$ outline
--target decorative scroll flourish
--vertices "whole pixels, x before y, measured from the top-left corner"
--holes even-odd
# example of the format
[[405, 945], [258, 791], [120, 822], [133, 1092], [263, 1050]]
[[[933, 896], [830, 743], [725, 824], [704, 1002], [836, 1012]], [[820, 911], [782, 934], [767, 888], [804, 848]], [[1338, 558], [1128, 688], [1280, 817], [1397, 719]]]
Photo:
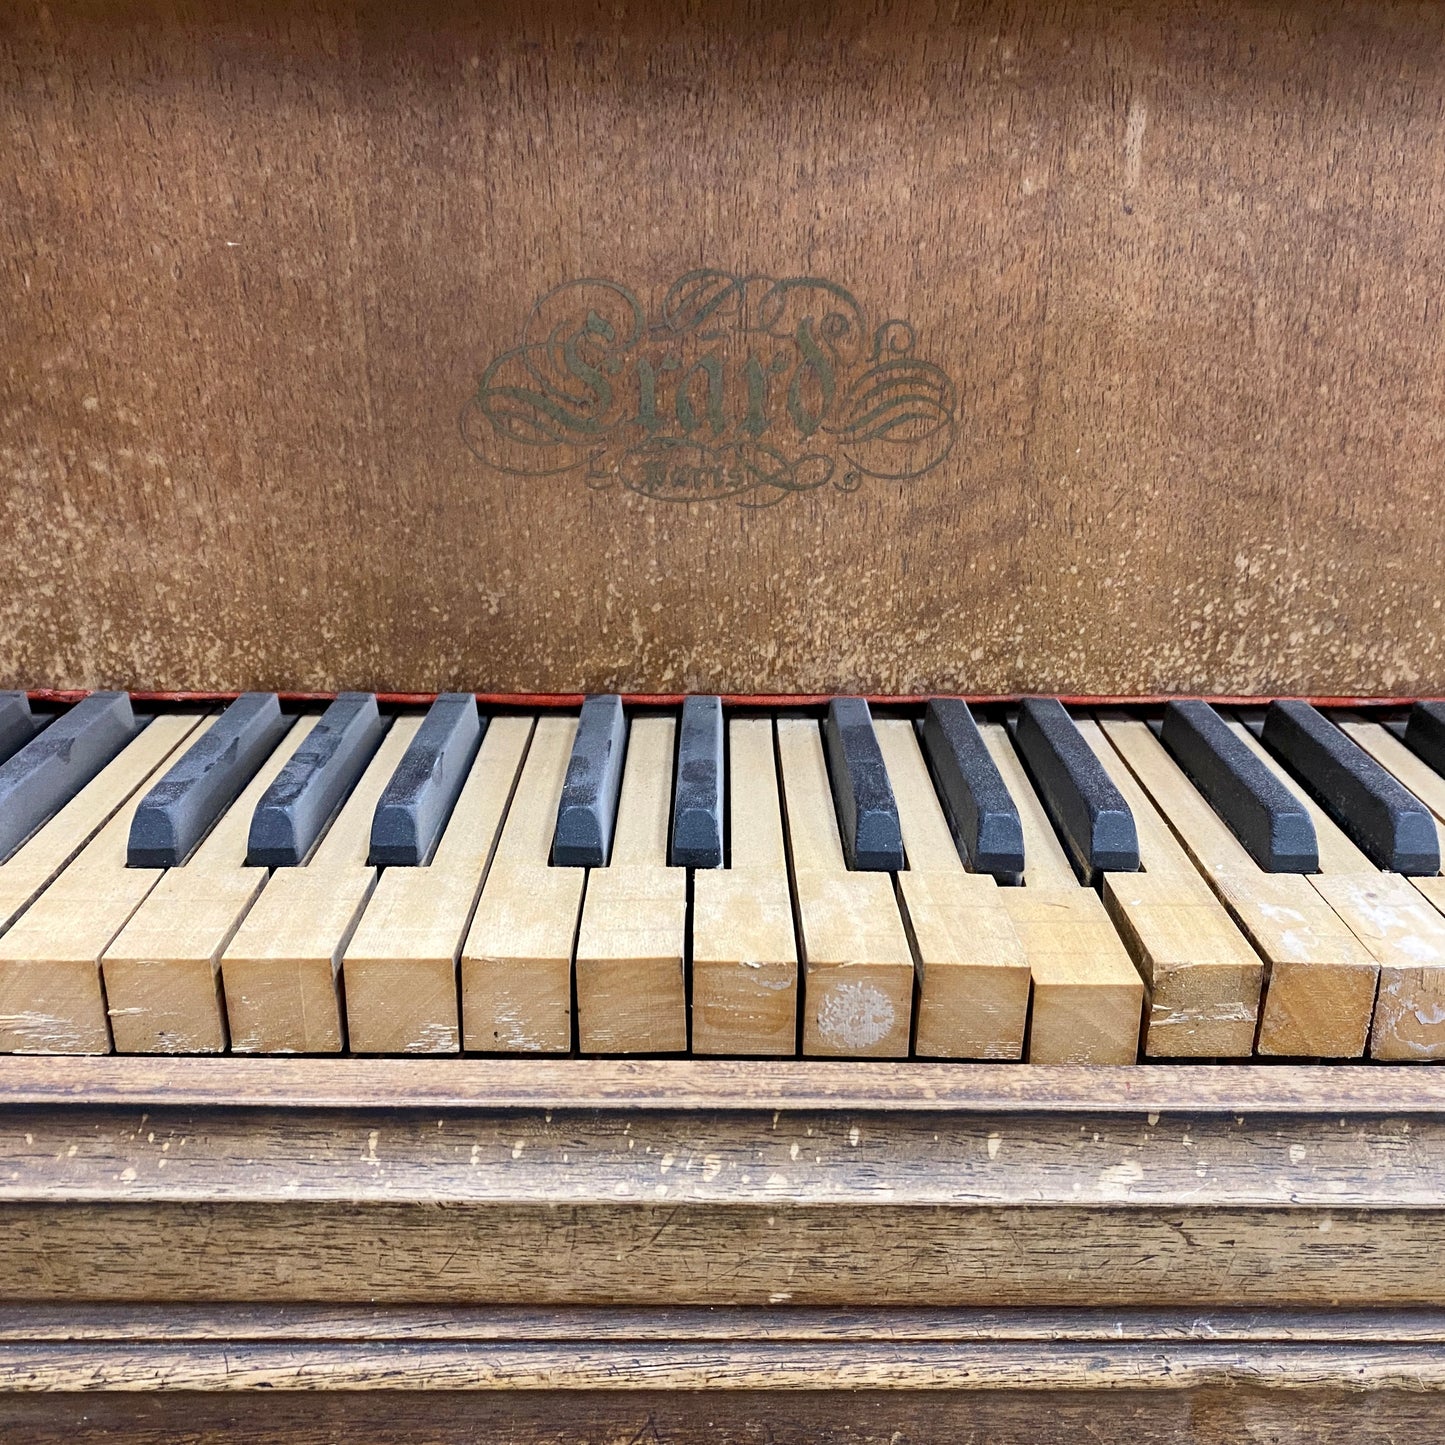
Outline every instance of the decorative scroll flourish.
[[895, 318], [870, 329], [860, 303], [841, 286], [813, 277], [778, 279], [698, 269], [676, 280], [651, 316], [633, 292], [613, 280], [589, 279], [565, 283], [533, 306], [519, 344], [490, 363], [460, 417], [462, 439], [477, 458], [504, 473], [535, 478], [577, 472], [596, 490], [619, 486], [656, 500], [688, 502], [733, 498], [750, 507], [774, 505], [793, 494], [826, 488], [855, 491], [865, 478], [910, 481], [933, 469], [949, 454], [957, 435], [956, 388], [942, 368], [917, 356], [914, 328]]

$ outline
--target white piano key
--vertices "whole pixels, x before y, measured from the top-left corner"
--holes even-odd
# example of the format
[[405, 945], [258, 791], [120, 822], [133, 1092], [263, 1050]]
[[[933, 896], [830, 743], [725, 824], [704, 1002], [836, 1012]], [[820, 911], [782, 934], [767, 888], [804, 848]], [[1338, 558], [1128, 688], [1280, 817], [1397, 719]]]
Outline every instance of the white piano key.
[[335, 1053], [346, 1047], [339, 981], [342, 955], [377, 880], [377, 870], [367, 862], [371, 824], [376, 802], [420, 724], [420, 718], [406, 717], [394, 721], [356, 786], [304, 866], [276, 870], [221, 957], [222, 980], [233, 1053]]
[[65, 846], [91, 803], [86, 794], [95, 789], [103, 798], [86, 819], [87, 825], [101, 808], [110, 808], [115, 790], [129, 793], [108, 820], [0, 937], [0, 1052], [106, 1053], [111, 1043], [99, 963], [106, 949], [163, 874], [158, 870], [126, 867], [127, 840], [143, 787], [208, 720], [194, 712], [159, 715], [80, 795], [0, 870], [0, 877], [13, 878], [20, 893], [53, 856], [52, 830], [64, 835], [58, 846]]
[[779, 719], [777, 730], [804, 978], [802, 1046], [805, 1054], [856, 1057], [901, 1058], [908, 1054], [915, 975], [913, 958], [895, 899], [890, 873], [851, 871], [846, 867], [819, 725], [809, 719]]
[[733, 719], [729, 724], [729, 805], [731, 848], [728, 868], [695, 871], [692, 931], [692, 1049], [695, 1054], [787, 1056], [796, 1052], [799, 965], [788, 879], [772, 721], [767, 718]]
[[578, 1042], [583, 1053], [659, 1053], [684, 1051], [688, 1042], [685, 978], [686, 869], [667, 867], [667, 842], [672, 785], [675, 724], [671, 718], [645, 717], [632, 720], [609, 867], [589, 869], [578, 938], [575, 969]]
[[217, 1053], [225, 1050], [228, 1040], [220, 983], [221, 954], [269, 878], [266, 869], [247, 865], [249, 827], [258, 800], [311, 733], [317, 719], [305, 716], [295, 722], [245, 790], [233, 802], [184, 866], [168, 870], [105, 952], [102, 967], [114, 1045], [120, 1053]]
[[571, 1049], [573, 1026], [572, 971], [581, 902], [587, 876], [585, 869], [549, 865], [558, 810], [573, 748], [577, 719], [566, 716], [545, 716], [537, 719], [523, 766], [461, 955], [463, 1047], [470, 1051], [566, 1053]]
[[458, 959], [532, 731], [531, 717], [506, 717], [492, 720], [429, 866], [386, 868], [344, 953], [343, 968], [349, 1048], [355, 1053], [451, 1053], [460, 1049]]

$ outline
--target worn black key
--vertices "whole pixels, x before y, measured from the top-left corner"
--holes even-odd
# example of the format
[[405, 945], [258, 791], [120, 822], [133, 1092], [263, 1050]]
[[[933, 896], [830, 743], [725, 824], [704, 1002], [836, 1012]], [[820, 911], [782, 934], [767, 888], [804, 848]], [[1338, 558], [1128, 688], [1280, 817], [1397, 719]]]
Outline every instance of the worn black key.
[[1433, 875], [1440, 871], [1440, 849], [1432, 813], [1384, 768], [1311, 705], [1300, 701], [1280, 701], [1269, 704], [1261, 740], [1289, 769], [1349, 837], [1381, 869], [1408, 875]]
[[77, 704], [0, 765], [0, 861], [5, 858], [36, 829], [76, 795], [137, 733], [138, 725], [125, 692], [95, 692]]
[[1215, 709], [1202, 701], [1171, 702], [1166, 709], [1160, 738], [1175, 760], [1261, 868], [1273, 873], [1310, 873], [1318, 870], [1318, 841], [1308, 810], [1230, 727]]
[[315, 842], [370, 760], [385, 729], [374, 694], [362, 692], [343, 692], [333, 701], [261, 798], [252, 817], [248, 838], [248, 862], [254, 866], [287, 867], [300, 865], [308, 857]]
[[905, 866], [898, 810], [866, 700], [846, 696], [831, 701], [823, 729], [836, 812], [838, 816], [843, 849], [848, 867], [863, 871], [899, 871]]
[[426, 862], [447, 823], [485, 732], [486, 720], [479, 716], [474, 695], [467, 692], [440, 695], [427, 713], [380, 798], [373, 817], [370, 851], [371, 864], [385, 866], [420, 866]]
[[678, 745], [670, 864], [677, 867], [720, 868], [723, 863], [723, 717], [720, 697], [712, 696], [690, 696], [684, 702]]
[[597, 695], [584, 701], [560, 800], [552, 850], [553, 864], [560, 866], [604, 867], [610, 857], [625, 748], [625, 722], [620, 695]]
[[922, 729], [923, 746], [942, 806], [955, 840], [974, 871], [1010, 881], [1016, 880], [1026, 869], [1020, 815], [966, 705], [961, 699], [941, 698], [929, 702]]
[[22, 691], [0, 691], [0, 762], [13, 754], [34, 736], [41, 724], [32, 712], [27, 694]]
[[1140, 864], [1136, 826], [1130, 808], [1059, 700], [1031, 698], [1022, 702], [1014, 740], [1060, 837], [1083, 881], [1091, 884], [1099, 871], [1120, 872], [1138, 871]]
[[133, 816], [126, 862], [133, 867], [175, 867], [186, 859], [217, 818], [249, 782], [288, 727], [274, 692], [241, 694], [146, 795]]
[[1409, 714], [1404, 733], [1404, 742], [1412, 751], [1437, 772], [1445, 775], [1445, 702], [1422, 702], [1414, 704]]

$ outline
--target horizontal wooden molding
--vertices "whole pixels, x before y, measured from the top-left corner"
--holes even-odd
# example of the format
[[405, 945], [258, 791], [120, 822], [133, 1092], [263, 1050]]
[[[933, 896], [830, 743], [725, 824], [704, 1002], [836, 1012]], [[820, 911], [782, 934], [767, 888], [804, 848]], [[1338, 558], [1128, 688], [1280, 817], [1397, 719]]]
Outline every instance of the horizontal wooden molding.
[[1445, 1113], [1445, 1071], [1426, 1066], [1232, 1064], [1228, 1065], [1145, 1065], [1123, 1068], [1005, 1064], [775, 1060], [760, 1061], [565, 1059], [211, 1058], [119, 1056], [62, 1058], [11, 1056], [0, 1058], [0, 1101], [7, 1105], [50, 1105], [439, 1110], [629, 1109], [659, 1111], [729, 1110], [755, 1112], [808, 1109], [922, 1113], [1047, 1111], [1137, 1115], [1150, 1113], [1407, 1115]]

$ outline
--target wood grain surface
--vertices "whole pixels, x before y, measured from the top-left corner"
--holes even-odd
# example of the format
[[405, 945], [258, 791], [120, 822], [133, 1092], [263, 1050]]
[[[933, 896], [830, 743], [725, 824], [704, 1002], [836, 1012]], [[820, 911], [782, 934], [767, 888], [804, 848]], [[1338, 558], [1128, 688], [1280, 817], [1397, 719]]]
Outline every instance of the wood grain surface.
[[240, 1437], [264, 1445], [328, 1445], [385, 1440], [390, 1445], [473, 1445], [478, 1439], [499, 1445], [811, 1445], [822, 1439], [842, 1445], [1067, 1445], [1084, 1438], [1122, 1438], [1144, 1445], [1380, 1445], [1432, 1445], [1438, 1440], [1439, 1396], [1407, 1389], [1366, 1393], [1322, 1387], [1282, 1391], [1227, 1380], [1197, 1389], [1163, 1392], [1120, 1388], [1105, 1395], [1027, 1387], [1016, 1390], [887, 1392], [852, 1391], [698, 1393], [657, 1391], [552, 1393], [386, 1392], [303, 1394], [270, 1390], [229, 1394], [132, 1392], [0, 1396], [0, 1421], [31, 1445], [123, 1440], [136, 1445], [223, 1445]]
[[[1436, 290], [1445, 219], [1445, 10], [1408, 3], [985, 4], [692, 0], [688, 4], [337, 0], [18, 0], [0, 19], [0, 685], [678, 691], [1445, 692], [1445, 644], [1434, 585], [1445, 551], [1439, 492], [1445, 384]], [[605, 277], [658, 317], [671, 283], [702, 267], [741, 276], [823, 278], [855, 297], [867, 328], [906, 321], [953, 433], [952, 448], [913, 477], [682, 502], [629, 491], [620, 471], [503, 472], [468, 448], [462, 415], [491, 362], [521, 344], [532, 303], [568, 282]], [[813, 450], [844, 479], [844, 441], [822, 429]]]
[[[567, 1061], [507, 1061], [534, 1092], [438, 1102], [418, 1061], [373, 1061], [392, 1086], [381, 1092], [345, 1060], [283, 1061], [270, 1092], [240, 1080], [231, 1098], [186, 1102], [163, 1085], [215, 1060], [56, 1060], [27, 1060], [0, 1081], [0, 1303], [22, 1303], [468, 1306], [1054, 1308], [1418, 1308], [1435, 1304], [1445, 1229], [1445, 1113], [1408, 1084], [1427, 1070], [1137, 1069], [1197, 1079], [1170, 1107], [1124, 1094], [1087, 1106], [1082, 1076], [1110, 1079], [1114, 1071], [980, 1066], [982, 1078], [1032, 1077], [1032, 1089], [925, 1097], [919, 1087], [938, 1067], [847, 1064], [851, 1087], [811, 1097], [688, 1088], [688, 1068], [704, 1083], [717, 1065], [584, 1066], [568, 1079]], [[1245, 1076], [1297, 1076], [1289, 1112], [1252, 1111]], [[100, 1062], [136, 1064], [127, 1101], [87, 1085]], [[329, 1101], [285, 1086], [328, 1068], [338, 1071]], [[1350, 1081], [1401, 1079], [1398, 1109]], [[56, 1089], [27, 1103], [26, 1074], [48, 1073]]]
[[449, 1310], [210, 1307], [128, 1307], [0, 1307], [0, 1421], [34, 1442], [68, 1439], [326, 1441], [544, 1441], [631, 1445], [647, 1442], [908, 1442], [940, 1439], [1044, 1445], [1086, 1437], [1102, 1421], [1147, 1442], [1429, 1441], [1440, 1392], [1440, 1311], [1289, 1312], [801, 1310]]
[[975, 1442], [1048, 1445], [1126, 1434], [1147, 1445], [1435, 1444], [1445, 1379], [1437, 1263], [1445, 1243], [1445, 1119], [1433, 1070], [1248, 1066], [1111, 1069], [883, 1064], [510, 1060], [500, 1070], [472, 1060], [244, 1060], [228, 1097], [216, 1059], [6, 1059], [0, 1082], [0, 1430], [28, 1441], [489, 1441], [591, 1445]]
[[1317, 1115], [1445, 1115], [1445, 1071], [1405, 1066], [1309, 1064], [1143, 1065], [1124, 1071], [1086, 1066], [771, 1059], [763, 1061], [724, 1060], [315, 1058], [59, 1057], [0, 1055], [0, 1098], [7, 1106], [83, 1104], [104, 1107], [383, 1109], [420, 1111], [569, 1109], [763, 1113], [801, 1109], [867, 1109], [880, 1113], [998, 1112], [1036, 1109], [1056, 1114]]

